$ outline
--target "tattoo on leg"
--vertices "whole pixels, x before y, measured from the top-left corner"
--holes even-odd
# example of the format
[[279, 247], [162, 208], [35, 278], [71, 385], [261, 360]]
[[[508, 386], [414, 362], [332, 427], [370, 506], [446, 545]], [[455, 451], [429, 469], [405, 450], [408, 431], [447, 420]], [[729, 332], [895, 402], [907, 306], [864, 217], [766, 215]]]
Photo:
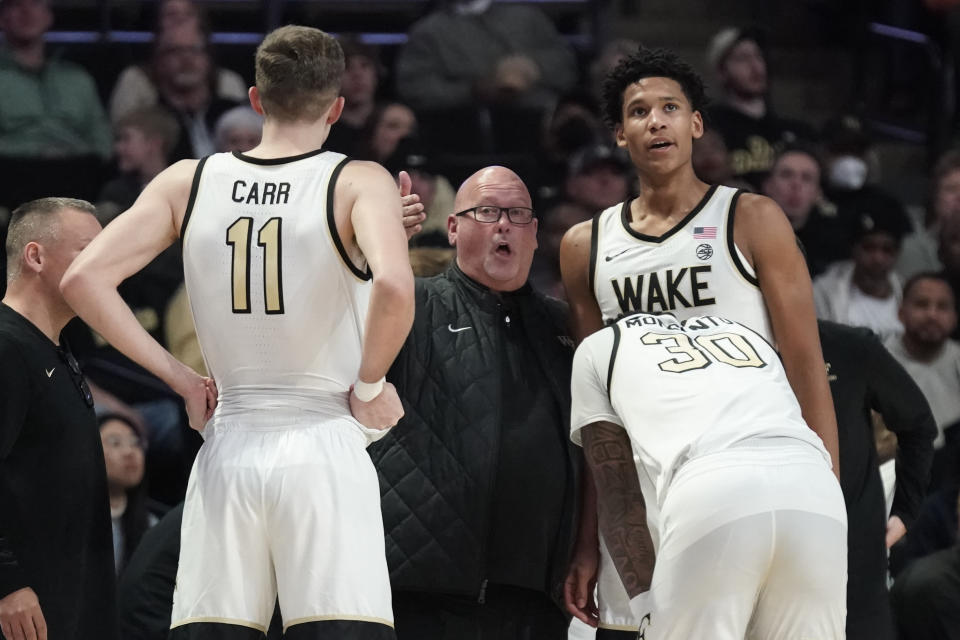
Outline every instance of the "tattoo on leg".
[[599, 422], [586, 427], [583, 432], [584, 454], [593, 472], [597, 487], [599, 528], [626, 590], [631, 598], [649, 589], [651, 583], [654, 561], [653, 543], [646, 522], [646, 508], [640, 486], [629, 437], [623, 428], [606, 422]]

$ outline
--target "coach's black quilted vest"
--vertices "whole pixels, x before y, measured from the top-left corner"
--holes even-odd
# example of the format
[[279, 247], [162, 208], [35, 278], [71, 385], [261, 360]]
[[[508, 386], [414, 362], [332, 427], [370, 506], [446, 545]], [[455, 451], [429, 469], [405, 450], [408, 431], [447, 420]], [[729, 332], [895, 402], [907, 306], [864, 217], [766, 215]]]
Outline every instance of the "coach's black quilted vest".
[[[380, 475], [387, 555], [393, 589], [475, 595], [480, 593], [487, 569], [485, 552], [501, 427], [501, 310], [498, 296], [465, 276], [454, 264], [444, 274], [416, 281], [416, 315], [410, 336], [386, 378], [397, 387], [406, 415], [386, 437], [368, 449]], [[515, 312], [519, 311], [542, 370], [549, 373], [548, 384], [563, 421], [556, 427], [569, 444], [569, 393], [573, 343], [567, 335], [565, 305], [526, 288], [510, 296]], [[551, 584], [544, 587], [557, 600], [574, 539], [581, 456], [573, 445], [568, 445], [566, 459], [556, 463], [568, 465], [568, 498], [551, 568]]]

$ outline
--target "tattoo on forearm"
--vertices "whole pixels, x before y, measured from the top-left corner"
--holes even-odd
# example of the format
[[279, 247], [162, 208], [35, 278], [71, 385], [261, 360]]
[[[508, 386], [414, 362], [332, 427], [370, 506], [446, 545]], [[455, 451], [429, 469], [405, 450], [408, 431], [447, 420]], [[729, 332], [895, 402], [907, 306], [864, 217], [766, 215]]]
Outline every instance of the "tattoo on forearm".
[[584, 428], [583, 438], [585, 457], [592, 470], [597, 488], [599, 529], [630, 598], [650, 588], [654, 563], [654, 554], [652, 541], [646, 522], [646, 510], [629, 439], [623, 428], [609, 423], [600, 422]]

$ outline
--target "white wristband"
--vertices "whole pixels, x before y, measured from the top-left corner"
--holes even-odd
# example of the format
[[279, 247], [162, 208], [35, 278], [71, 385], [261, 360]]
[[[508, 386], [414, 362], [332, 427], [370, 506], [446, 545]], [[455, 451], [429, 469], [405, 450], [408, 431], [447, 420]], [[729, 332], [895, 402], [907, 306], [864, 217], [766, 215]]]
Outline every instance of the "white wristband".
[[365, 402], [369, 402], [376, 398], [382, 392], [385, 380], [385, 376], [380, 379], [371, 383], [364, 382], [358, 378], [355, 383], [353, 392], [360, 401]]

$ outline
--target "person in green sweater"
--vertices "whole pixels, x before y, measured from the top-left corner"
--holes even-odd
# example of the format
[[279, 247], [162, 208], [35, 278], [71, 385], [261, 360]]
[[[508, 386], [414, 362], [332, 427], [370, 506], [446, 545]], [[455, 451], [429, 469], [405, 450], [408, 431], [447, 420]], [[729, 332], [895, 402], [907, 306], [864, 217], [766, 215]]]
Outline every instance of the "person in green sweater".
[[0, 155], [21, 158], [57, 158], [94, 155], [106, 159], [110, 157], [112, 134], [92, 77], [79, 66], [49, 55], [43, 37], [53, 22], [53, 15], [47, 0], [0, 0], [0, 29], [4, 33], [6, 44], [0, 50], [0, 85], [4, 89], [0, 94]]

